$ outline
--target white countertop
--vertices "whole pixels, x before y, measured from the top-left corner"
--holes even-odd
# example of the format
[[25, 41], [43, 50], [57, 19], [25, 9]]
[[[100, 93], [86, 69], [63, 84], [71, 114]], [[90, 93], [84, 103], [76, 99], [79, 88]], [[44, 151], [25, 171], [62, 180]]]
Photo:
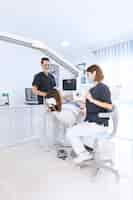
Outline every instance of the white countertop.
[[18, 105], [20, 104], [16, 105], [2, 105], [1, 104], [0, 109], [19, 109], [23, 108], [21, 109], [26, 108], [41, 108], [41, 107], [45, 109], [45, 105], [36, 105], [22, 104]]
[[[23, 104], [18, 104], [16, 105], [2, 105], [0, 106], [0, 110], [7, 109], [5, 110], [10, 109], [24, 109], [27, 108], [25, 109], [36, 108], [43, 108], [45, 112], [47, 108], [46, 105], [37, 105]], [[63, 106], [61, 106], [65, 109], [69, 109], [67, 108], [72, 109], [79, 107], [75, 105], [77, 104], [71, 103], [70, 102], [68, 103], [63, 104]]]

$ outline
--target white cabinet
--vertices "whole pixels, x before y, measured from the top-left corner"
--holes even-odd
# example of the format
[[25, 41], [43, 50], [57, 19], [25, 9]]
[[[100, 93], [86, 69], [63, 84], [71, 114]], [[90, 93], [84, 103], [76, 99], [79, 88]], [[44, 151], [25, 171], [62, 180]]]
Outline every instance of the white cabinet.
[[11, 112], [11, 128], [12, 132], [11, 130], [13, 141], [13, 142], [17, 143], [22, 141], [30, 137], [31, 137], [31, 109], [29, 108], [25, 108], [25, 107], [23, 108], [13, 108]]
[[31, 111], [31, 133], [33, 137], [40, 137], [41, 133], [42, 135], [45, 130], [45, 125], [46, 113], [44, 107], [45, 106], [32, 106]]
[[12, 139], [11, 126], [11, 114], [10, 109], [6, 108], [2, 108], [1, 110], [0, 108], [0, 146], [4, 146], [9, 144], [10, 143]]
[[46, 115], [44, 106], [34, 105], [35, 106], [24, 105], [22, 106], [13, 106], [1, 107], [0, 110], [0, 147], [6, 146], [9, 145], [14, 145], [18, 143], [24, 142], [28, 140], [30, 140], [34, 138], [40, 138], [41, 135], [45, 135], [45, 117]]

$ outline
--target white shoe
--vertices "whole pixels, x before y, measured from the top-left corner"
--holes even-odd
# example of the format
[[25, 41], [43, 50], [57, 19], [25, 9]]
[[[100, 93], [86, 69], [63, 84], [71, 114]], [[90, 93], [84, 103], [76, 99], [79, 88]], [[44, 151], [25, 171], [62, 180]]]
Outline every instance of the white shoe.
[[79, 164], [85, 161], [91, 160], [93, 157], [93, 155], [88, 152], [84, 152], [82, 153], [77, 157], [74, 159], [75, 164]]

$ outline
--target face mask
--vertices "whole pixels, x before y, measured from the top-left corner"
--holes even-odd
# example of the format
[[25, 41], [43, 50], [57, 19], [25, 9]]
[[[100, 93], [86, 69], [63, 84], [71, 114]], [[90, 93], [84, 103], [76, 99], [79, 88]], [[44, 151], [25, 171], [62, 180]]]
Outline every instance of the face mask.
[[92, 88], [94, 86], [94, 82], [93, 79], [88, 77], [87, 82], [89, 88]]
[[90, 79], [87, 79], [87, 83], [91, 85], [94, 84], [94, 81]]
[[87, 86], [89, 90], [94, 87], [94, 82], [93, 81], [88, 79], [87, 82]]
[[95, 78], [95, 72], [91, 73], [90, 71], [88, 74], [87, 82], [90, 87], [93, 87], [95, 83], [95, 80], [94, 82]]

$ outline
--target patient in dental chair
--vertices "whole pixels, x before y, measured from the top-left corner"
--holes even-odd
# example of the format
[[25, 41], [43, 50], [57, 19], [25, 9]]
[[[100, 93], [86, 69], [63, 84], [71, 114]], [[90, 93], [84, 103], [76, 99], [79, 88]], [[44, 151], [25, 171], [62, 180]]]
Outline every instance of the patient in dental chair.
[[46, 99], [46, 104], [48, 107], [48, 111], [52, 111], [50, 112], [55, 111], [61, 112], [62, 108], [62, 101], [61, 96], [58, 90], [54, 88], [55, 89], [50, 90], [50, 92], [48, 92]]
[[58, 90], [54, 88], [47, 94], [46, 103], [47, 107], [48, 105], [48, 111], [52, 112], [55, 111], [57, 111], [54, 113], [57, 119], [63, 124], [67, 127], [71, 127], [72, 126], [80, 120], [81, 120], [82, 116], [80, 112], [80, 105], [75, 103], [75, 105], [72, 101], [66, 104], [63, 104], [63, 98]]
[[[74, 104], [73, 102], [71, 103], [63, 104], [63, 99], [60, 93], [57, 89], [54, 88], [47, 94], [46, 103], [49, 112], [53, 112], [54, 115], [59, 122], [64, 125], [65, 128], [69, 128], [75, 125], [84, 120], [84, 113], [83, 115], [84, 110], [84, 106], [83, 102], [79, 102]], [[57, 154], [58, 158], [65, 159], [67, 158], [67, 153], [65, 150], [61, 149], [57, 151]], [[92, 149], [86, 146], [86, 147], [88, 151], [92, 151]]]
[[[59, 127], [58, 125], [60, 124], [63, 125], [64, 128], [73, 126], [76, 122], [78, 114], [78, 110], [75, 110], [74, 105], [64, 106], [63, 103], [63, 99], [60, 93], [57, 89], [53, 89], [47, 94], [46, 103], [49, 112], [53, 112], [55, 119], [58, 120], [59, 124], [57, 125], [58, 129]], [[68, 157], [68, 154], [66, 150], [61, 146], [61, 147], [57, 149], [57, 157], [64, 160]], [[63, 136], [64, 132], [63, 130], [61, 136], [60, 141], [61, 139], [60, 143], [64, 143], [65, 136], [64, 135]], [[60, 129], [59, 132], [56, 129], [55, 132], [57, 131], [58, 132], [58, 136], [56, 137], [59, 137], [60, 133]]]

